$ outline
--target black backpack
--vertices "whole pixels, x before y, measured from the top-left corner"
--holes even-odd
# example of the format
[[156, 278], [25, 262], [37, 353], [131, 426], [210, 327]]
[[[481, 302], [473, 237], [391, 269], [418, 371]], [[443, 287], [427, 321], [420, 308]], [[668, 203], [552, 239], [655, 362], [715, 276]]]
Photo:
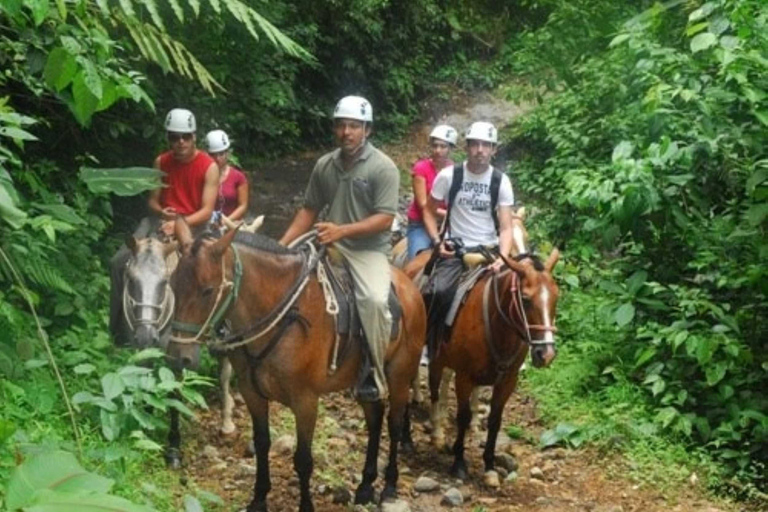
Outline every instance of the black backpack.
[[[451, 186], [449, 190], [446, 217], [446, 230], [450, 220], [450, 213], [456, 197], [462, 185], [463, 180], [464, 164], [454, 164]], [[498, 233], [499, 227], [499, 223], [497, 211], [498, 197], [503, 173], [494, 167], [490, 184], [491, 206], [491, 213], [496, 232]]]

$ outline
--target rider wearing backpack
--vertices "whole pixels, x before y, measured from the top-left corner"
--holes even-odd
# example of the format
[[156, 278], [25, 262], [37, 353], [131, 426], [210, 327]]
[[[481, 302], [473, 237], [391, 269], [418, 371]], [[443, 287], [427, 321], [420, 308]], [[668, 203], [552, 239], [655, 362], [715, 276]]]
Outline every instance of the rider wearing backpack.
[[[424, 224], [437, 249], [439, 257], [432, 268], [425, 298], [428, 309], [428, 332], [427, 339], [432, 355], [444, 333], [444, 318], [454, 296], [463, 269], [463, 262], [457, 253], [455, 245], [460, 244], [469, 251], [474, 247], [497, 247], [500, 253], [508, 255], [512, 247], [512, 206], [515, 202], [510, 179], [490, 163], [497, 149], [498, 137], [497, 129], [489, 122], [474, 122], [465, 135], [467, 143], [467, 161], [441, 170], [434, 182], [428, 206], [424, 211]], [[443, 200], [447, 204], [447, 212], [442, 233], [438, 228], [435, 213], [437, 204]], [[503, 267], [503, 261], [498, 257], [489, 267], [496, 273]]]

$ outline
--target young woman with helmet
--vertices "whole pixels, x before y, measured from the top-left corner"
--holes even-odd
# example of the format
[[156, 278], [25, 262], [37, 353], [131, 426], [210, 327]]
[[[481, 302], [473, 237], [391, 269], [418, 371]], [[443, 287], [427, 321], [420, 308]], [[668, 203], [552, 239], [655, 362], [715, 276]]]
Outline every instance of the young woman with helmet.
[[243, 171], [237, 167], [230, 164], [229, 161], [231, 142], [226, 132], [222, 130], [213, 130], [206, 135], [206, 141], [209, 155], [216, 161], [220, 171], [219, 195], [216, 209], [233, 221], [242, 219], [247, 212], [249, 200], [249, 186], [248, 181]]
[[[427, 206], [428, 200], [435, 178], [441, 169], [454, 165], [449, 156], [457, 141], [457, 132], [453, 127], [446, 125], [437, 125], [430, 134], [430, 157], [417, 161], [412, 170], [412, 183], [414, 198], [407, 211], [408, 223], [407, 233], [408, 247], [408, 260], [412, 259], [418, 252], [430, 248], [432, 242], [424, 224], [423, 211]], [[446, 210], [438, 207], [438, 215], [443, 216]]]

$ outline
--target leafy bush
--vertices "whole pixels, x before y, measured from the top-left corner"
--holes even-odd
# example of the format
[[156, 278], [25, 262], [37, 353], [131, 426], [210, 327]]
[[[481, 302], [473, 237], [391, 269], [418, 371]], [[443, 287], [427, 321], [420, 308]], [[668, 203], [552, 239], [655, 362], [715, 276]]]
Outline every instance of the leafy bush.
[[[159, 428], [164, 429], [167, 425], [165, 418], [172, 407], [186, 417], [194, 417], [194, 413], [181, 399], [197, 407], [208, 409], [203, 397], [195, 388], [202, 386], [211, 386], [211, 380], [186, 371], [181, 380], [177, 380], [172, 371], [162, 366], [155, 370], [148, 367], [129, 364], [104, 374], [99, 380], [100, 390], [80, 391], [72, 397], [72, 402], [76, 407], [85, 404], [91, 405], [98, 414], [102, 433], [109, 442], [129, 433], [136, 439], [134, 446], [141, 449], [159, 450], [163, 448], [145, 436], [145, 431], [152, 431]], [[156, 349], [146, 349], [131, 357], [130, 362], [162, 360], [165, 354]], [[96, 371], [96, 367], [88, 362], [74, 367], [73, 372], [78, 375], [91, 375]]]
[[[516, 139], [528, 155], [516, 171], [522, 188], [553, 208], [544, 214], [553, 232], [573, 253], [585, 255], [584, 263], [601, 265], [604, 270], [574, 269], [576, 283], [601, 290], [607, 299], [606, 316], [624, 336], [596, 374], [610, 367], [612, 375], [625, 375], [644, 386], [658, 426], [709, 449], [737, 474], [764, 482], [764, 465], [768, 459], [768, 402], [761, 390], [768, 384], [768, 354], [763, 340], [768, 337], [767, 262], [768, 189], [766, 112], [768, 35], [768, 11], [763, 3], [749, 0], [721, 0], [698, 5], [676, 2], [654, 7], [630, 19], [602, 52], [587, 44], [584, 53], [566, 73], [545, 57], [535, 68], [548, 70], [557, 91], [515, 129]], [[602, 32], [590, 40], [600, 43]]]

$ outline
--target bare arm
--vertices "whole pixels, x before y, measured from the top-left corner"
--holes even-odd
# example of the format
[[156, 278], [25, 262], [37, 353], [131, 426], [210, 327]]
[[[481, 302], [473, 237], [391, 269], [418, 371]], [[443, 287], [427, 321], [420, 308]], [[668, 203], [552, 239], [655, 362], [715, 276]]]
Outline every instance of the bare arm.
[[511, 206], [500, 206], [498, 210], [499, 226], [499, 249], [500, 253], [506, 256], [509, 255], [512, 247], [513, 239], [513, 225], [512, 210]]
[[428, 194], [426, 188], [426, 181], [424, 177], [420, 176], [413, 176], [412, 183], [413, 190], [414, 194], [414, 200], [419, 210], [422, 212], [427, 208], [428, 198]]
[[439, 241], [439, 230], [436, 216], [437, 204], [434, 198], [429, 195], [427, 203], [427, 207], [422, 210], [425, 228], [430, 238], [436, 246]]
[[291, 224], [279, 242], [282, 245], [287, 245], [300, 236], [310, 230], [316, 220], [318, 213], [310, 208], [302, 207], [296, 214]]
[[[160, 216], [163, 212], [162, 206], [160, 204], [160, 195], [161, 189], [160, 188], [150, 191], [148, 199], [148, 204], [150, 211]], [[160, 170], [160, 158], [159, 156], [154, 160], [153, 167], [156, 169]]]
[[212, 163], [206, 171], [202, 197], [202, 205], [201, 209], [186, 217], [185, 218], [186, 223], [191, 227], [197, 226], [209, 220], [215, 207], [219, 185], [219, 170], [216, 164]]
[[242, 218], [245, 214], [247, 212], [249, 199], [249, 186], [246, 180], [237, 187], [237, 191], [238, 205], [236, 209], [228, 216], [230, 220], [238, 220]]

